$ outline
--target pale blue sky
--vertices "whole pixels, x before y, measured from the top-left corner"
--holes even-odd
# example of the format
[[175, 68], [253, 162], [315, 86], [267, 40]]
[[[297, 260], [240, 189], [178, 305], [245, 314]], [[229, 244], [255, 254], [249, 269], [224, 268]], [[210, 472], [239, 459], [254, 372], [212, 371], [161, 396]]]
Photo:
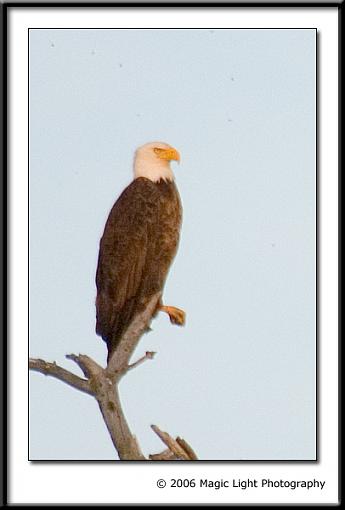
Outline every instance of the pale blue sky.
[[[136, 147], [153, 139], [168, 142], [179, 150], [183, 161], [174, 169], [185, 212], [179, 251], [166, 282], [165, 303], [183, 308], [188, 315], [185, 329], [173, 327], [163, 313], [152, 323], [153, 331], [142, 338], [134, 357], [139, 357], [147, 350], [158, 351], [155, 359], [129, 373], [119, 386], [129, 423], [145, 454], [161, 451], [163, 446], [150, 429], [151, 422], [189, 441], [201, 459], [314, 459], [315, 453], [315, 30], [207, 30], [30, 30], [30, 353], [77, 371], [64, 357], [66, 353], [85, 353], [104, 364], [107, 347], [95, 333], [95, 274], [99, 242], [110, 207], [132, 178], [132, 158]], [[95, 401], [56, 380], [30, 373], [30, 459], [115, 459], [116, 455]]]

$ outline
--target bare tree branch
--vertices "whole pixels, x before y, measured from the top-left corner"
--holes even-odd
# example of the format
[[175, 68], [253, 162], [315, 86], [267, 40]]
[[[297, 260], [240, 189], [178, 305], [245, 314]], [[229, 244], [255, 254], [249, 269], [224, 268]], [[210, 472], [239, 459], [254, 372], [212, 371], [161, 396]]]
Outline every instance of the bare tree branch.
[[176, 441], [183, 449], [186, 453], [190, 461], [191, 460], [198, 460], [198, 459], [194, 451], [188, 443], [183, 439], [177, 436]]
[[157, 352], [151, 351], [146, 351], [145, 355], [140, 358], [135, 362], [129, 365], [128, 365], [127, 369], [128, 371], [133, 369], [135, 368], [144, 362], [149, 359], [152, 360], [154, 357], [156, 353]]
[[[179, 438], [173, 439], [168, 433], [161, 430], [155, 425], [151, 425], [151, 428], [166, 445], [171, 452], [177, 459], [182, 460], [197, 460], [197, 456], [192, 449], [185, 440]], [[167, 450], [166, 450], [160, 454], [158, 454], [159, 456], [166, 455]], [[152, 459], [152, 455], [150, 455], [150, 459]]]
[[97, 380], [99, 385], [96, 397], [103, 417], [114, 445], [121, 460], [146, 460], [141, 451], [135, 438], [131, 432], [123, 412], [118, 391], [117, 384], [113, 383], [110, 379], [104, 377]]
[[149, 455], [149, 459], [155, 461], [164, 461], [179, 460], [169, 448], [167, 448], [167, 449], [158, 454], [151, 454]]
[[41, 373], [45, 375], [49, 375], [56, 378], [77, 389], [81, 391], [92, 395], [93, 393], [90, 387], [89, 381], [81, 378], [65, 369], [59, 366], [55, 362], [51, 363], [41, 359], [37, 359], [29, 358], [29, 367], [30, 369]]
[[[142, 335], [148, 328], [161, 296], [160, 292], [153, 296], [144, 310], [136, 316], [122, 337], [107, 366], [103, 368], [87, 355], [79, 354], [80, 355], [70, 354], [66, 356], [80, 367], [86, 379], [81, 378], [56, 364], [47, 362], [41, 359], [30, 359], [28, 368], [56, 378], [77, 389], [94, 397], [97, 401], [104, 420], [115, 448], [121, 460], [146, 460], [135, 437], [131, 432], [123, 411], [118, 390], [118, 385], [122, 377], [130, 370], [138, 366], [148, 359], [153, 359], [155, 353], [148, 351], [133, 364], [128, 363]], [[174, 439], [167, 433], [162, 431], [156, 426], [152, 424], [152, 428], [168, 448], [159, 454], [149, 455], [149, 460], [197, 460], [195, 453], [189, 445], [181, 438]]]
[[86, 377], [89, 378], [95, 376], [100, 373], [103, 369], [103, 368], [87, 355], [79, 354], [78, 356], [74, 354], [69, 354], [65, 357], [75, 362], [81, 369]]

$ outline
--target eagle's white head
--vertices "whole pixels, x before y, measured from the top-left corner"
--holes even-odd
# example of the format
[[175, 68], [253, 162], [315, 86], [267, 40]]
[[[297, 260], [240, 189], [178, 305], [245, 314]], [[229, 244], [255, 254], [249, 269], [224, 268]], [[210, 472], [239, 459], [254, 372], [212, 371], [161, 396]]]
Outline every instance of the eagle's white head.
[[147, 178], [154, 182], [157, 182], [161, 180], [168, 181], [173, 181], [174, 177], [173, 173], [170, 167], [170, 163], [172, 160], [180, 162], [180, 156], [177, 150], [168, 144], [161, 142], [150, 142], [138, 148], [136, 151], [134, 159], [134, 178], [143, 177]]

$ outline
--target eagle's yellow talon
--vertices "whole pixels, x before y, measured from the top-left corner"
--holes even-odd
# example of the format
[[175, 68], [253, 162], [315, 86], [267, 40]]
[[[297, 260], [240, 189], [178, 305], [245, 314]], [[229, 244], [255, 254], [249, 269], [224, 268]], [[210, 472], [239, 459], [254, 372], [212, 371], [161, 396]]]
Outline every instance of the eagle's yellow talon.
[[160, 310], [165, 312], [169, 315], [170, 321], [173, 324], [180, 325], [178, 326], [183, 326], [185, 323], [186, 315], [184, 311], [178, 308], [171, 306], [162, 306], [161, 305]]

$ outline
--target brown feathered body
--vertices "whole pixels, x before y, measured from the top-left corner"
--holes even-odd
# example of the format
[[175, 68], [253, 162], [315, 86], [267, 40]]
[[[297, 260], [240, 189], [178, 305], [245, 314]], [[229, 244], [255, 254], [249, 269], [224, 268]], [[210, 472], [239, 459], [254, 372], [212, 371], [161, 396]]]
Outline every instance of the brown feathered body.
[[97, 292], [96, 305], [96, 332], [107, 343], [109, 360], [121, 337], [137, 313], [141, 312], [154, 294], [162, 290], [172, 261], [177, 251], [182, 215], [182, 208], [175, 182], [166, 182], [162, 180], [156, 183], [144, 177], [138, 177], [123, 192], [112, 208], [106, 223], [103, 235], [101, 239], [96, 277]]

